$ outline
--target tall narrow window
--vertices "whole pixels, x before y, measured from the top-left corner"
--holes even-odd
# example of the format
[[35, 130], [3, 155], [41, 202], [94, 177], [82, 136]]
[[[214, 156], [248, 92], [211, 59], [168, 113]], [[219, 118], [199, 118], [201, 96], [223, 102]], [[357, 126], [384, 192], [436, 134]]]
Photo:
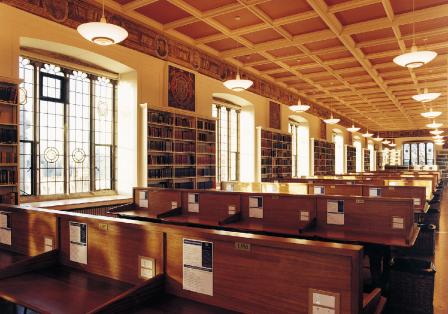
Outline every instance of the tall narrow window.
[[99, 77], [73, 69], [63, 68], [54, 64], [47, 64], [20, 57], [20, 78], [24, 80], [21, 86], [26, 94], [20, 108], [21, 144], [21, 195], [50, 195], [91, 192], [97, 190], [113, 190], [114, 128], [115, 82], [103, 77]]
[[295, 177], [304, 176], [308, 176], [310, 171], [309, 150], [309, 128], [307, 123], [302, 123], [290, 120], [289, 126], [289, 130], [292, 135], [292, 176]]
[[217, 145], [216, 150], [217, 160], [217, 182], [226, 181], [234, 181], [239, 179], [239, 156], [240, 152], [239, 147], [239, 121], [240, 109], [235, 106], [227, 106], [219, 104], [212, 104], [212, 116], [217, 118]]
[[344, 142], [343, 135], [339, 133], [334, 132], [333, 135], [333, 141], [335, 144], [335, 173], [338, 174], [342, 174], [344, 170]]

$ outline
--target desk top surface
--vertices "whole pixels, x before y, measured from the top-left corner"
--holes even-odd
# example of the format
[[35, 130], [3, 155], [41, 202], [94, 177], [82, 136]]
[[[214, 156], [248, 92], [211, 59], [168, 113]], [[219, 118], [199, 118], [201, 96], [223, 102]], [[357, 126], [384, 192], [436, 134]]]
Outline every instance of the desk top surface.
[[0, 297], [17, 304], [19, 304], [40, 312], [59, 313], [84, 313], [94, 309], [116, 296], [133, 287], [132, 285], [119, 281], [63, 266], [56, 267], [27, 273], [17, 276], [0, 280]]
[[29, 256], [13, 252], [6, 250], [4, 250], [0, 248], [0, 269], [5, 268], [13, 264], [26, 259], [30, 257]]
[[118, 216], [124, 218], [143, 219], [157, 219], [157, 214], [156, 214], [148, 209], [134, 209], [136, 210], [123, 211], [115, 212]]
[[228, 310], [214, 306], [201, 303], [171, 295], [166, 294], [155, 302], [148, 304], [142, 306], [132, 311], [132, 313], [137, 314], [144, 314], [148, 313], [155, 314], [175, 314], [179, 313], [186, 314], [225, 314], [238, 313], [233, 311]]

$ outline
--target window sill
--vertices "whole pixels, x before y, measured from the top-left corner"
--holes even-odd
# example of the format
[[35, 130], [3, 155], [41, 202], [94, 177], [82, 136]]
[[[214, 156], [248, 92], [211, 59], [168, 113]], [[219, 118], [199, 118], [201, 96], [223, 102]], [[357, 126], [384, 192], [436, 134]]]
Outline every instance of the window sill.
[[42, 198], [34, 197], [28, 200], [23, 197], [21, 199], [21, 205], [35, 207], [58, 210], [68, 210], [98, 206], [121, 204], [129, 203], [133, 201], [132, 196], [128, 195], [119, 194], [111, 193], [107, 195], [94, 195], [75, 197], [71, 196], [67, 196], [63, 199], [54, 199]]

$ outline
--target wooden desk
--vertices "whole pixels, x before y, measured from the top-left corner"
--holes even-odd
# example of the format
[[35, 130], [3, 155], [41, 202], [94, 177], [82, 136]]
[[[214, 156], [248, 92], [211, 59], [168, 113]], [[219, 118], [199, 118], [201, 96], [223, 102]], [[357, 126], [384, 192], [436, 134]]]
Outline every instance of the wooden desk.
[[0, 248], [0, 269], [2, 269], [10, 266], [15, 263], [19, 262], [28, 258], [28, 256], [23, 254], [18, 253], [6, 250]]
[[176, 314], [180, 313], [185, 314], [225, 314], [240, 313], [206, 304], [168, 294], [164, 294], [164, 295], [150, 303], [142, 305], [142, 306], [132, 311], [132, 313], [137, 314]]
[[149, 221], [158, 220], [157, 215], [156, 213], [152, 212], [147, 209], [139, 208], [135, 208], [137, 209], [115, 212], [115, 213], [118, 217], [123, 218], [140, 220], [145, 221]]
[[116, 280], [96, 275], [64, 266], [59, 266], [37, 271], [25, 273], [21, 275], [0, 280], [0, 297], [6, 300], [26, 307], [42, 313], [71, 313], [75, 314], [86, 313], [98, 307], [113, 298], [131, 288], [132, 285]]

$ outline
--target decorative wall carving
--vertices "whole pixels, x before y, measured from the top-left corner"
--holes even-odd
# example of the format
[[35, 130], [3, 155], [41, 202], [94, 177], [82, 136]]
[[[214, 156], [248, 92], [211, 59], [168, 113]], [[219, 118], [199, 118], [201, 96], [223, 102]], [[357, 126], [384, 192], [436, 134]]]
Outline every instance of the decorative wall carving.
[[[236, 68], [220, 59], [201, 51], [180, 41], [167, 36], [147, 26], [107, 10], [105, 14], [109, 22], [122, 26], [128, 31], [129, 36], [121, 45], [141, 52], [154, 57], [163, 59], [196, 71], [200, 73], [222, 81], [236, 75]], [[85, 0], [3, 0], [4, 3], [44, 18], [52, 20], [69, 27], [76, 28], [79, 24], [99, 20], [101, 16], [101, 8]], [[249, 91], [287, 105], [297, 103], [298, 95], [272, 82], [267, 81], [248, 73], [241, 72], [241, 75], [255, 82]], [[330, 115], [328, 109], [303, 98], [303, 101], [312, 104], [309, 113], [324, 119]], [[341, 119], [340, 126], [350, 126], [352, 121], [338, 115]]]
[[192, 73], [169, 65], [168, 70], [168, 106], [185, 110], [195, 111], [195, 75]]

